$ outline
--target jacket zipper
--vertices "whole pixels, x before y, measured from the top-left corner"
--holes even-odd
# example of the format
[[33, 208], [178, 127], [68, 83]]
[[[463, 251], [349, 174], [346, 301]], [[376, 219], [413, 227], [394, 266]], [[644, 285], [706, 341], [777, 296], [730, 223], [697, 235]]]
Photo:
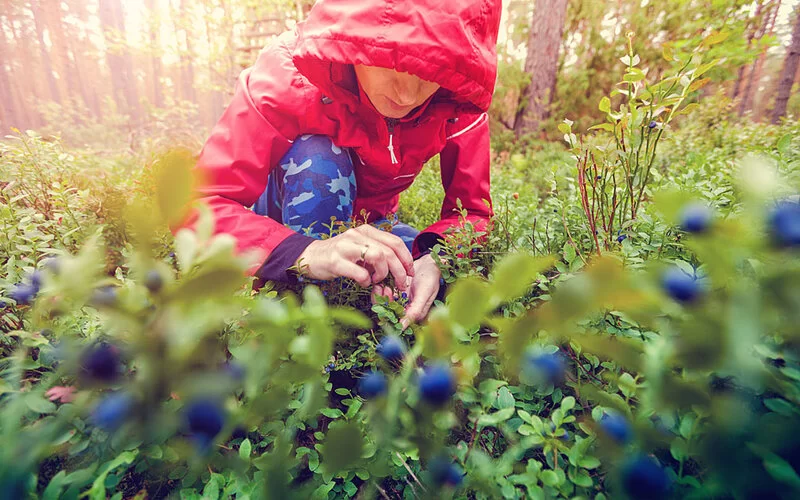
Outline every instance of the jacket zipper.
[[395, 153], [395, 148], [393, 143], [393, 139], [394, 133], [393, 135], [394, 128], [398, 120], [392, 119], [387, 119], [386, 121], [388, 129], [389, 135], [389, 140], [388, 149], [390, 153], [391, 159], [392, 164], [398, 164], [399, 162]]

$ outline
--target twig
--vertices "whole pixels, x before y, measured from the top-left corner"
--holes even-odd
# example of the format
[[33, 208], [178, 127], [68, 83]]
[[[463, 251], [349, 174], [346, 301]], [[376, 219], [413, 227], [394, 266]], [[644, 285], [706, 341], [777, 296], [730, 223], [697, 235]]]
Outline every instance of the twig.
[[422, 484], [417, 477], [413, 472], [406, 462], [404, 458], [398, 453], [400, 452], [396, 452], [396, 454], [403, 464], [406, 469], [417, 484], [421, 487], [423, 491], [427, 491], [427, 490]]

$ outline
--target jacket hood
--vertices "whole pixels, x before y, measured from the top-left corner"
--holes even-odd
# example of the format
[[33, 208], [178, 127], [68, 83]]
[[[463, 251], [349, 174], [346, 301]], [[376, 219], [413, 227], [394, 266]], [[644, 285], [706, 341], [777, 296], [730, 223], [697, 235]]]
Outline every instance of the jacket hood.
[[298, 37], [293, 54], [293, 63], [308, 80], [328, 96], [340, 96], [343, 89], [358, 94], [352, 65], [359, 64], [389, 68], [415, 75], [425, 80], [436, 82], [449, 93], [453, 100], [472, 104], [484, 112], [489, 108], [495, 84], [497, 68], [496, 45], [502, 4], [501, 0], [317, 0], [306, 21], [297, 26]]

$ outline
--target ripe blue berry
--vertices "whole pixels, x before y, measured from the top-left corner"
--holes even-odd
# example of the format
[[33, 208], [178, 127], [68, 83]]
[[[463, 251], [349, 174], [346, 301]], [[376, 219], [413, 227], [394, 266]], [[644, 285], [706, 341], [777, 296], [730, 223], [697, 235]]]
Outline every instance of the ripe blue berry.
[[666, 270], [662, 276], [662, 286], [666, 293], [675, 300], [682, 303], [690, 303], [696, 300], [701, 292], [701, 288], [694, 276], [691, 276], [676, 266]]
[[184, 409], [188, 430], [201, 446], [208, 446], [223, 428], [225, 417], [223, 408], [214, 400], [206, 399], [199, 399], [191, 402]]
[[788, 201], [784, 201], [779, 203], [770, 215], [769, 222], [769, 227], [773, 240], [778, 247], [796, 247], [800, 246], [800, 204]]
[[385, 375], [379, 371], [370, 371], [363, 376], [359, 381], [358, 389], [360, 395], [366, 399], [371, 399], [379, 396], [385, 393], [387, 388], [387, 381]]
[[691, 233], [701, 233], [706, 231], [712, 222], [713, 216], [713, 211], [705, 203], [695, 202], [685, 206], [681, 212], [680, 219], [680, 226], [682, 230]]
[[457, 487], [463, 482], [464, 472], [462, 468], [457, 464], [453, 463], [446, 458], [442, 457], [436, 457], [431, 460], [428, 466], [428, 470], [434, 483], [440, 486], [445, 485], [453, 487]]
[[629, 496], [634, 499], [655, 499], [667, 497], [671, 486], [671, 482], [665, 471], [661, 466], [654, 458], [641, 454], [633, 457], [624, 463], [622, 470], [622, 479], [624, 488]]
[[617, 237], [617, 241], [618, 243], [622, 243], [626, 238], [627, 240], [627, 235], [622, 234]]
[[132, 395], [126, 392], [117, 392], [109, 395], [100, 400], [91, 413], [91, 419], [93, 424], [109, 432], [114, 431], [119, 428], [130, 414], [133, 408], [135, 401]]
[[388, 362], [394, 364], [400, 363], [405, 355], [406, 349], [405, 345], [402, 339], [394, 335], [389, 335], [382, 338], [375, 351], [384, 359]]
[[157, 270], [153, 269], [147, 272], [144, 282], [145, 287], [152, 293], [158, 293], [162, 288], [164, 283], [161, 274]]
[[538, 380], [549, 383], [555, 384], [559, 382], [563, 379], [566, 363], [560, 351], [553, 353], [539, 353], [531, 354], [526, 357], [526, 366], [523, 368], [529, 371], [532, 376]]
[[82, 353], [80, 366], [84, 374], [94, 381], [105, 382], [112, 382], [119, 376], [122, 365], [120, 354], [118, 348], [102, 341], [89, 347]]
[[17, 305], [29, 305], [34, 299], [39, 290], [31, 284], [17, 284], [9, 293], [9, 297], [17, 303]]
[[110, 307], [116, 304], [117, 300], [117, 294], [116, 287], [112, 286], [103, 286], [95, 290], [91, 298], [91, 305], [98, 307]]
[[624, 416], [614, 413], [615, 414], [604, 413], [600, 421], [600, 427], [606, 435], [618, 444], [627, 444], [632, 438], [632, 430], [628, 421]]
[[651, 121], [648, 125], [649, 128], [652, 129], [656, 128], [657, 126], [657, 122], [655, 121]]
[[456, 382], [454, 374], [449, 366], [441, 363], [427, 365], [419, 379], [419, 386], [422, 399], [433, 405], [440, 406], [449, 401], [456, 392]]
[[246, 372], [244, 366], [234, 361], [227, 361], [224, 365], [223, 369], [231, 378], [238, 382], [240, 382], [244, 380], [246, 376]]
[[42, 276], [41, 272], [37, 271], [33, 271], [28, 278], [31, 286], [34, 287], [37, 293], [40, 289], [42, 282]]
[[8, 304], [4, 300], [0, 300], [0, 310], [1, 310], [6, 308]]
[[[565, 429], [562, 428], [563, 433], [560, 433], [556, 435], [557, 438], [563, 441], [568, 441], [570, 436], [569, 432]], [[550, 425], [551, 432], [556, 432], [556, 427], [555, 425], [552, 421]]]

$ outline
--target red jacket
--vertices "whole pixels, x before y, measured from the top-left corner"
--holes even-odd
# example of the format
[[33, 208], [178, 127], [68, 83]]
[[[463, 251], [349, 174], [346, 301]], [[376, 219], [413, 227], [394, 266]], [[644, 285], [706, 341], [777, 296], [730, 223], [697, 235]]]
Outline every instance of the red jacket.
[[[490, 200], [490, 151], [487, 113], [496, 80], [496, 44], [502, 0], [318, 0], [305, 21], [261, 51], [255, 65], [241, 74], [235, 95], [204, 146], [197, 167], [205, 185], [199, 191], [216, 216], [215, 232], [233, 234], [239, 252], [261, 249], [265, 260], [282, 241], [295, 233], [284, 225], [248, 210], [265, 189], [269, 173], [300, 134], [328, 135], [338, 147], [352, 148], [360, 161], [356, 162], [357, 195], [354, 204], [354, 215], [366, 210], [372, 220], [397, 211], [399, 194], [410, 186], [426, 161], [440, 153], [442, 183], [446, 193], [439, 221], [424, 230], [421, 234], [443, 235], [448, 228], [459, 224], [456, 199], [460, 199], [471, 221], [482, 227], [492, 215]], [[352, 64], [393, 68], [437, 83], [442, 87], [427, 103], [403, 119], [390, 123], [360, 94]], [[419, 236], [414, 245], [415, 258], [420, 253]]]

